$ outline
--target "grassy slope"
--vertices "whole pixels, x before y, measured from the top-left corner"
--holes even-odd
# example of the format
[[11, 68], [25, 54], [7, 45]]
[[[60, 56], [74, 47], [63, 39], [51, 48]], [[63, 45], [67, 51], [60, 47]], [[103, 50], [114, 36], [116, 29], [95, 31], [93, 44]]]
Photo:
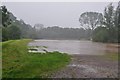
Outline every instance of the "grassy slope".
[[10, 40], [12, 41], [7, 41], [2, 43], [2, 51], [3, 49], [2, 57], [3, 61], [2, 59], [3, 65], [3, 78], [29, 78], [40, 77], [44, 77], [46, 76], [53, 71], [54, 71], [61, 68], [62, 67], [69, 63], [70, 59], [70, 58], [71, 57], [66, 54], [62, 54], [58, 52], [54, 52], [45, 54], [31, 54], [27, 52], [27, 46], [28, 42], [32, 41], [30, 40]]

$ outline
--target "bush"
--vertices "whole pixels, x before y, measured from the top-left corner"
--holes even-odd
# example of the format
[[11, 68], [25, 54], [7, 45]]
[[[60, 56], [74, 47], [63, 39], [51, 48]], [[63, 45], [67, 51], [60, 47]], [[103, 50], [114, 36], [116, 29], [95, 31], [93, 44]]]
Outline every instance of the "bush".
[[10, 40], [19, 39], [20, 39], [21, 33], [20, 29], [16, 26], [15, 25], [11, 25], [5, 28], [4, 26], [2, 29], [2, 41]]
[[103, 27], [99, 27], [95, 29], [93, 33], [93, 39], [92, 37], [93, 41], [100, 42], [108, 42], [109, 40], [109, 34], [107, 28]]

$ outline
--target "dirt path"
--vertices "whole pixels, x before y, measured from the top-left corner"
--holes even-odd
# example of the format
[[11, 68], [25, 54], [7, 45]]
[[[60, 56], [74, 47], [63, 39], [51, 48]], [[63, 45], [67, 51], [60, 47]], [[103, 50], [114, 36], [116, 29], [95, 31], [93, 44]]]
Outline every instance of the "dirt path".
[[59, 71], [58, 71], [54, 73], [53, 73], [51, 77], [54, 78], [117, 78], [118, 74], [118, 61], [114, 61], [104, 58], [102, 57], [104, 56], [88, 55], [72, 55], [72, 56], [71, 60], [72, 59], [71, 63], [64, 68]]

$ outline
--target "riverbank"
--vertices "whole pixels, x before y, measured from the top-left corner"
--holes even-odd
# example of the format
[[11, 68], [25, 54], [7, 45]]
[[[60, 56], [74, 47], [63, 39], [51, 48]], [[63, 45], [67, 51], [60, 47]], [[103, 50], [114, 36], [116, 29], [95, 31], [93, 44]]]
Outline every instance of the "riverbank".
[[2, 67], [2, 77], [5, 78], [39, 78], [48, 76], [49, 74], [55, 71], [60, 69], [60, 68], [64, 67], [68, 64], [70, 60], [70, 56], [66, 54], [62, 54], [58, 52], [49, 52], [45, 54], [36, 53], [38, 54], [36, 54], [28, 53], [28, 48], [27, 44], [31, 41], [33, 40], [29, 40], [23, 39], [25, 40], [13, 40], [7, 41], [2, 43], [2, 64], [3, 62]]

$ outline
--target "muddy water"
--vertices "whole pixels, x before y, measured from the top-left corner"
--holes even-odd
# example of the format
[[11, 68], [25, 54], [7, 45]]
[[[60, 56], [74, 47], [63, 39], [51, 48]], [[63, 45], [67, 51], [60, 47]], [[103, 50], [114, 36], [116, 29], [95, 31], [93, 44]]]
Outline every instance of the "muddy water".
[[110, 53], [117, 52], [117, 48], [111, 47], [109, 47], [109, 44], [100, 43], [89, 41], [72, 40], [34, 40], [34, 41], [29, 43], [28, 45], [31, 46], [46, 46], [47, 51], [57, 51], [66, 53], [70, 54], [74, 54], [89, 55], [102, 55], [106, 53]]

